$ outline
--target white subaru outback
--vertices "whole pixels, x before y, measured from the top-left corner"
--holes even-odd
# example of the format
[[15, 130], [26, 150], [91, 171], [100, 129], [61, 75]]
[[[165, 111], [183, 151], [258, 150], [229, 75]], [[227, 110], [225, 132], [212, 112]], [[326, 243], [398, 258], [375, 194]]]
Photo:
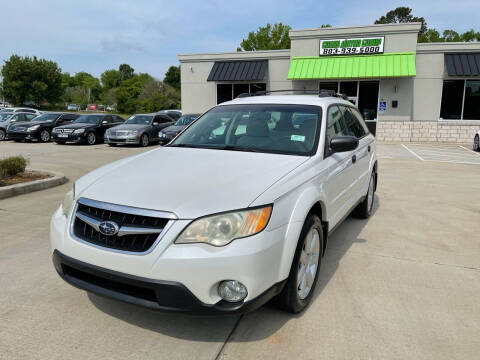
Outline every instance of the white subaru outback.
[[79, 179], [51, 220], [51, 243], [55, 268], [61, 277], [74, 286], [101, 295], [154, 309], [206, 313], [226, 313], [251, 311], [275, 296], [283, 309], [292, 312], [302, 311], [312, 299], [329, 233], [351, 212], [365, 219], [371, 214], [377, 180], [377, 166], [375, 142], [358, 111], [351, 103], [336, 96], [284, 95], [265, 95], [239, 98], [214, 107], [196, 120], [166, 146], [103, 166]]

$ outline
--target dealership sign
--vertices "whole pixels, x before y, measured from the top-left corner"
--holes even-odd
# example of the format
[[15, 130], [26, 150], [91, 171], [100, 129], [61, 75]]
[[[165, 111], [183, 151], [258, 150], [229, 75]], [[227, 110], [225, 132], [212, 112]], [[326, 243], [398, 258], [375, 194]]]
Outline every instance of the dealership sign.
[[331, 39], [329, 39], [320, 41], [320, 55], [352, 55], [373, 54], [384, 53], [384, 37], [366, 37], [364, 38]]

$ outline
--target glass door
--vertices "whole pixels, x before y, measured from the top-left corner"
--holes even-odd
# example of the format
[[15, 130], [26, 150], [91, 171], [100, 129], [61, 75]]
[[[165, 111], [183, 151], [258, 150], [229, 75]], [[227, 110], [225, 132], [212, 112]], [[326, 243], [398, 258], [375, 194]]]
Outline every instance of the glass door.
[[363, 116], [370, 131], [374, 136], [376, 131], [377, 113], [379, 90], [379, 81], [359, 81], [359, 87], [358, 102], [357, 106], [359, 110]]

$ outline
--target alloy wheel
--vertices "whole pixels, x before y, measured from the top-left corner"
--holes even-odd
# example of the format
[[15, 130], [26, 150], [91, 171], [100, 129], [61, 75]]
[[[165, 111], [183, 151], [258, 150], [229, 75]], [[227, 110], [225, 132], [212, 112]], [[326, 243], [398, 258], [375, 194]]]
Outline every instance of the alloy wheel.
[[320, 254], [320, 237], [317, 229], [312, 227], [307, 234], [302, 248], [298, 265], [297, 280], [297, 292], [300, 299], [305, 299], [309, 294], [312, 288], [318, 269]]
[[46, 130], [42, 130], [40, 134], [40, 140], [43, 142], [48, 142], [50, 139], [50, 133]]
[[141, 138], [141, 145], [144, 147], [148, 146], [149, 142], [148, 135], [144, 134], [143, 134]]
[[89, 133], [87, 136], [87, 141], [89, 145], [94, 145], [96, 141], [95, 134], [93, 133]]
[[6, 136], [5, 131], [1, 130], [0, 130], [0, 141], [6, 140], [5, 139]]

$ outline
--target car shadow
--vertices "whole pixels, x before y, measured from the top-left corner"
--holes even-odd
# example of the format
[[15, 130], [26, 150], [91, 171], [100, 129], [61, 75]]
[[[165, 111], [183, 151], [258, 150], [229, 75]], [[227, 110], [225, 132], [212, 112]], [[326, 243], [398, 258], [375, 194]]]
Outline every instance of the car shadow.
[[[255, 331], [241, 332], [235, 334], [229, 341], [236, 342], [243, 342], [259, 340], [270, 337], [289, 321], [295, 318], [300, 318], [308, 313], [309, 309], [295, 315], [284, 312], [276, 308], [273, 300], [254, 312], [244, 315], [195, 316], [181, 313], [168, 313], [158, 312], [118, 301], [102, 297], [89, 293], [88, 296], [93, 305], [102, 312], [126, 322], [168, 336], [192, 341], [209, 342], [225, 341], [240, 319], [253, 318], [248, 321], [255, 324]], [[320, 295], [337, 270], [341, 260], [353, 245], [366, 243], [368, 239], [358, 237], [369, 221], [349, 217], [330, 235], [325, 255], [322, 261], [321, 270], [312, 302], [321, 301]], [[373, 217], [380, 206], [380, 200], [377, 194], [372, 211]]]

